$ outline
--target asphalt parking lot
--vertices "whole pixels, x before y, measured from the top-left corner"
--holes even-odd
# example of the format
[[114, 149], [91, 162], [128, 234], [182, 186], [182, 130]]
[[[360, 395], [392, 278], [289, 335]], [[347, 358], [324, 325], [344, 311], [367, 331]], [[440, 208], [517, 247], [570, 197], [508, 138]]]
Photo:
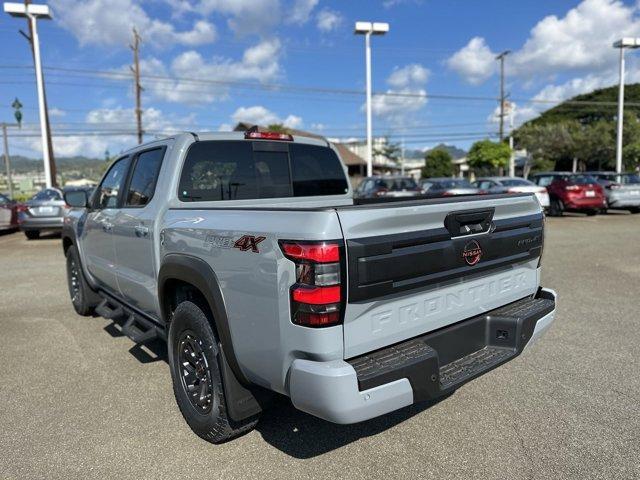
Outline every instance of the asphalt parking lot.
[[640, 478], [640, 331], [638, 327], [640, 287], [640, 215], [612, 214], [594, 217], [575, 216], [549, 219], [543, 262], [543, 285], [556, 289], [559, 295], [557, 321], [547, 336], [517, 359], [458, 390], [453, 396], [429, 408], [421, 404], [359, 425], [335, 426], [295, 410], [286, 400], [278, 401], [263, 417], [256, 430], [224, 445], [210, 445], [191, 433], [176, 407], [161, 344], [149, 351], [138, 349], [106, 319], [77, 317], [68, 298], [60, 239], [53, 236], [29, 242], [19, 233], [0, 235], [0, 478], [261, 478], [493, 478], [508, 479], [555, 478]]

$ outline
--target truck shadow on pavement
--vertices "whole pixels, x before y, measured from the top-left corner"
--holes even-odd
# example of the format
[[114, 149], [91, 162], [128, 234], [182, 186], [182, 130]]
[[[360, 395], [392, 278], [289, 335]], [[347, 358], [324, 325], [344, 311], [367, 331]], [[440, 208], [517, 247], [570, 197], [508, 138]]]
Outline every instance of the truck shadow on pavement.
[[[380, 417], [356, 424], [348, 425], [334, 424], [298, 410], [293, 405], [287, 396], [276, 394], [262, 413], [261, 418], [255, 429], [266, 442], [286, 454], [298, 459], [309, 459], [342, 447], [359, 439], [379, 434], [409, 419], [446, 398], [412, 405]], [[161, 340], [153, 340], [143, 345], [135, 343], [128, 352], [141, 363], [145, 364], [161, 361], [168, 363], [167, 344]], [[121, 329], [123, 321], [111, 319], [111, 322], [102, 329], [113, 338], [125, 337]]]
[[363, 438], [379, 434], [409, 419], [446, 398], [415, 404], [371, 420], [351, 425], [340, 425], [331, 423], [300, 411], [295, 408], [287, 397], [279, 396], [268, 409], [264, 411], [256, 429], [262, 436], [265, 441], [282, 452], [297, 459], [309, 459], [329, 452]]

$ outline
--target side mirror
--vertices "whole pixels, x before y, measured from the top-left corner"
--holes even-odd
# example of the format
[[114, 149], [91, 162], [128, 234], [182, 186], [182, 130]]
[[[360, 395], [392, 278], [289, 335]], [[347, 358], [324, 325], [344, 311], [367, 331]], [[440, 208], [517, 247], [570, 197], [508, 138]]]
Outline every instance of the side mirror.
[[87, 193], [83, 190], [77, 190], [64, 193], [64, 199], [67, 204], [72, 207], [79, 208], [88, 208], [88, 198]]

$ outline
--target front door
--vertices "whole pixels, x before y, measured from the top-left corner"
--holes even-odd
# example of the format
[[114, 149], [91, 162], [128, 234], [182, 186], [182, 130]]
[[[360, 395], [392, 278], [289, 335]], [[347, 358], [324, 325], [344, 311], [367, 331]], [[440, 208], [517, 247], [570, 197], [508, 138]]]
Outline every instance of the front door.
[[121, 293], [127, 302], [141, 311], [155, 317], [158, 313], [157, 296], [157, 266], [155, 256], [157, 239], [156, 220], [160, 198], [154, 198], [155, 188], [166, 147], [158, 147], [135, 154], [132, 160], [132, 170], [123, 197], [123, 202], [114, 223], [113, 236], [117, 261], [117, 280]]
[[92, 199], [92, 204], [89, 210], [81, 233], [82, 239], [83, 259], [88, 271], [101, 286], [112, 293], [118, 293], [118, 288], [115, 271], [115, 252], [113, 240], [113, 228], [118, 210], [120, 196], [129, 164], [129, 157], [124, 157], [117, 160], [107, 172]]

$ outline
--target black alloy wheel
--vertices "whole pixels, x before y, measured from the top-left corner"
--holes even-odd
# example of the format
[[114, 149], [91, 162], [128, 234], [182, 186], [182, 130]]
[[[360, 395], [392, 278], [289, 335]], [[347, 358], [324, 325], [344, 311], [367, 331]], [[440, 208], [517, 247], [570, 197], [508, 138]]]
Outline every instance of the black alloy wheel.
[[179, 355], [181, 379], [182, 387], [192, 406], [201, 414], [207, 414], [211, 411], [214, 399], [211, 375], [208, 363], [201, 346], [202, 342], [197, 337], [193, 331], [184, 331], [179, 341]]

